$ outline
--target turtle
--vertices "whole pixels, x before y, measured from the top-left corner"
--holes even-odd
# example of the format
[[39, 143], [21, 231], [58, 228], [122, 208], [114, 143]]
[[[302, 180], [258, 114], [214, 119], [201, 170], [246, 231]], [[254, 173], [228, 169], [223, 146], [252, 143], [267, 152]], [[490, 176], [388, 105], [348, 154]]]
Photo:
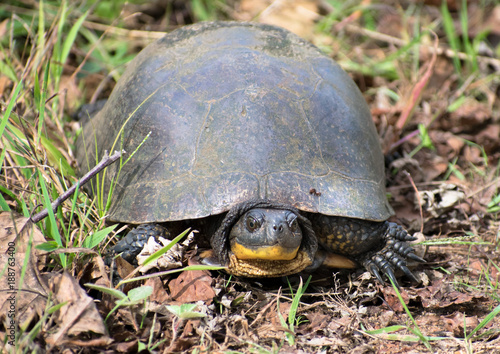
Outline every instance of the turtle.
[[82, 174], [88, 171], [105, 151], [121, 148], [127, 152], [121, 163], [109, 167], [103, 182], [104, 196], [113, 188], [108, 220], [137, 226], [115, 246], [115, 251], [133, 256], [149, 236], [157, 236], [182, 222], [204, 224], [212, 248], [204, 259], [206, 263], [223, 265], [232, 274], [247, 277], [278, 277], [316, 269], [321, 266], [344, 268], [364, 267], [383, 283], [384, 275], [396, 283], [395, 270], [400, 269], [413, 281], [419, 281], [406, 265], [409, 258], [423, 263], [408, 242], [416, 240], [403, 227], [388, 220], [394, 213], [386, 197], [384, 159], [378, 136], [368, 106], [356, 84], [340, 66], [311, 43], [284, 29], [267, 24], [220, 21], [193, 24], [175, 30], [143, 49], [129, 64], [102, 108], [93, 117], [82, 122], [82, 132], [76, 140], [76, 157]]

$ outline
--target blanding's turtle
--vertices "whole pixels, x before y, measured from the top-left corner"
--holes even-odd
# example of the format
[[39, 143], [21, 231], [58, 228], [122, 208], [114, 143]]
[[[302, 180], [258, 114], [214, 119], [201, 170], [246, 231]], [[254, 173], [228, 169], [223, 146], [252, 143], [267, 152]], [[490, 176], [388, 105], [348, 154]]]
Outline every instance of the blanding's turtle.
[[108, 220], [139, 225], [114, 248], [130, 256], [145, 242], [145, 237], [163, 232], [163, 226], [169, 227], [186, 220], [208, 222], [213, 256], [209, 260], [225, 265], [231, 274], [254, 277], [269, 277], [286, 275], [323, 265], [351, 269], [361, 264], [381, 281], [384, 274], [395, 282], [394, 269], [403, 270], [412, 280], [417, 281], [406, 265], [406, 258], [422, 261], [406, 242], [414, 240], [400, 225], [386, 221], [394, 213], [386, 198], [383, 155], [368, 106], [354, 82], [337, 64], [310, 43], [281, 28], [257, 23], [213, 22], [187, 26], [172, 32], [144, 49], [128, 66], [103, 108], [85, 124], [77, 143], [77, 157], [82, 174], [95, 164], [97, 155], [121, 147], [129, 154], [136, 151], [126, 164], [107, 169], [104, 186], [106, 192], [115, 178]]

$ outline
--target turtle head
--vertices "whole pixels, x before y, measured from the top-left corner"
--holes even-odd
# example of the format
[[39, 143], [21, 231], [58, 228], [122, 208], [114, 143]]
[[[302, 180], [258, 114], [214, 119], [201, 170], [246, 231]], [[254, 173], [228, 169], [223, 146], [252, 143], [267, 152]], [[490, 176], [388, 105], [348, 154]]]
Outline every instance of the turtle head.
[[291, 260], [295, 258], [302, 242], [302, 231], [299, 226], [297, 216], [293, 212], [286, 210], [256, 208], [248, 211], [238, 220], [231, 230], [229, 236], [229, 243], [232, 254], [239, 259], [286, 260]]
[[250, 277], [278, 277], [298, 273], [312, 264], [318, 247], [317, 240], [309, 220], [305, 217], [293, 206], [263, 199], [253, 199], [234, 206], [228, 211], [216, 233], [212, 237], [211, 242], [213, 250], [211, 259], [217, 258], [217, 264], [225, 266], [228, 272], [235, 275]]

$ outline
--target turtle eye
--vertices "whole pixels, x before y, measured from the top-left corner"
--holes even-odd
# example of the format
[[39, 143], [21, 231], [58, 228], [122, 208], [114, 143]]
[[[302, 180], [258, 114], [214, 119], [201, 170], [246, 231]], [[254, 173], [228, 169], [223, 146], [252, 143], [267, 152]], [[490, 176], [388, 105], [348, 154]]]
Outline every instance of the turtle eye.
[[246, 226], [247, 228], [250, 232], [254, 232], [256, 230], [261, 226], [261, 222], [257, 219], [251, 216], [247, 216], [246, 222]]
[[298, 231], [299, 227], [298, 220], [297, 222], [297, 217], [293, 216], [295, 217], [292, 218], [288, 221], [290, 230], [294, 233]]

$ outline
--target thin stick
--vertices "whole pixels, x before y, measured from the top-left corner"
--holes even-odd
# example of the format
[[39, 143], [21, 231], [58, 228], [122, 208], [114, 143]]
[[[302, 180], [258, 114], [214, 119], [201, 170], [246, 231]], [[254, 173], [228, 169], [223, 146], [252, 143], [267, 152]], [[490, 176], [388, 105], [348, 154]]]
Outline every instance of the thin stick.
[[[351, 24], [346, 24], [345, 28], [348, 32], [365, 35], [373, 39], [378, 40], [398, 46], [404, 46], [409, 43], [405, 40], [378, 32], [359, 27]], [[457, 57], [462, 60], [468, 60], [469, 58], [468, 54], [461, 52], [456, 52], [450, 48], [436, 47], [433, 46], [420, 44], [420, 48], [424, 48], [432, 54], [443, 55], [449, 58]], [[477, 55], [476, 58], [479, 61], [493, 66], [498, 69], [500, 68], [500, 60], [494, 58], [482, 56]]]
[[[75, 192], [79, 187], [84, 185], [90, 180], [98, 173], [108, 166], [113, 163], [121, 157], [124, 151], [117, 151], [112, 155], [110, 157], [106, 151], [102, 160], [93, 168], [87, 173], [75, 184], [71, 187], [65, 192], [56, 199], [51, 205], [52, 210], [55, 212], [59, 206]], [[35, 223], [43, 219], [48, 216], [48, 209], [46, 208], [39, 213], [31, 217], [31, 221]]]

